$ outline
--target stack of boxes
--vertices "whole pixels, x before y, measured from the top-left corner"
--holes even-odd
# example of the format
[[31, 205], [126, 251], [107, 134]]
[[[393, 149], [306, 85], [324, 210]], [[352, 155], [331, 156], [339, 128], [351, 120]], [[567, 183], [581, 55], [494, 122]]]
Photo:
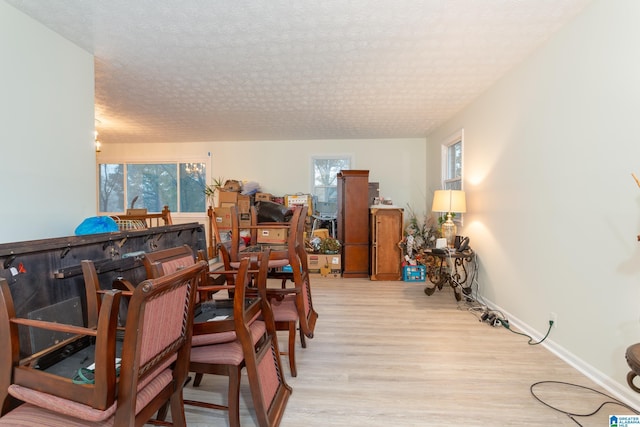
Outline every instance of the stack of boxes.
[[329, 278], [341, 278], [341, 254], [323, 254], [307, 253], [307, 261], [309, 273], [312, 277], [317, 276]]
[[218, 206], [215, 211], [220, 218], [223, 218], [222, 224], [218, 224], [219, 228], [231, 228], [231, 223], [230, 206], [236, 206], [240, 219], [240, 226], [247, 226], [251, 225], [250, 210], [251, 203], [250, 196], [240, 194], [239, 192], [233, 191], [220, 191], [218, 194]]
[[[325, 253], [307, 253], [307, 263], [310, 275], [315, 276], [319, 276], [329, 278], [340, 278], [342, 273], [341, 264], [341, 253], [335, 253], [329, 254]], [[330, 237], [328, 229], [318, 229], [314, 231], [312, 238], [326, 239]]]
[[[251, 197], [241, 194], [232, 187], [218, 192], [218, 206], [216, 207], [217, 225], [220, 230], [231, 229], [231, 216], [230, 207], [235, 205], [240, 217], [240, 227], [251, 225]], [[341, 254], [307, 253], [307, 262], [310, 276], [333, 278], [340, 278], [342, 273], [341, 262]], [[313, 212], [312, 196], [308, 194], [287, 195], [283, 197], [274, 197], [271, 193], [258, 193], [253, 196], [255, 201], [272, 201], [290, 207], [303, 205], [308, 207], [308, 220]], [[279, 247], [287, 244], [288, 233], [286, 229], [269, 228], [271, 229], [257, 229], [257, 244]]]

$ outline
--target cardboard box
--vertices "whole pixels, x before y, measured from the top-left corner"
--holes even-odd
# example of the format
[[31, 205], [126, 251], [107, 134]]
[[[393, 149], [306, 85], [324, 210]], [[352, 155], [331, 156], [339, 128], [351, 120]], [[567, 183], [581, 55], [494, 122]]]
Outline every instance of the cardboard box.
[[337, 278], [341, 277], [342, 270], [341, 267], [341, 254], [311, 254], [307, 253], [307, 262], [310, 275], [314, 275], [322, 277], [333, 278]]
[[224, 203], [230, 203], [235, 205], [237, 202], [238, 197], [239, 193], [238, 192], [226, 191], [219, 191], [218, 194], [218, 205], [222, 207]]
[[271, 229], [258, 229], [257, 236], [257, 243], [283, 244], [287, 242], [288, 230], [285, 228], [275, 228]]
[[244, 195], [239, 195], [238, 198], [237, 204], [238, 208], [238, 212], [243, 213], [248, 213], [250, 212], [251, 202], [250, 196]]
[[217, 227], [224, 229], [232, 227], [231, 218], [231, 209], [228, 207], [218, 207], [214, 209], [214, 214]]
[[285, 206], [289, 207], [302, 206], [308, 206], [308, 211], [307, 215], [310, 216], [313, 214], [313, 209], [312, 196], [309, 194], [300, 194], [296, 195], [285, 195]]
[[250, 196], [241, 194], [237, 192], [220, 191], [218, 195], [218, 201], [219, 207], [237, 206], [238, 212], [243, 213], [249, 213], [251, 204], [250, 200]]
[[260, 192], [255, 194], [255, 201], [271, 201], [271, 199], [272, 195], [269, 193], [260, 193]]
[[242, 185], [240, 181], [236, 180], [227, 180], [222, 188], [226, 191], [238, 192], [242, 190]]
[[239, 212], [238, 217], [239, 215], [239, 226], [240, 228], [244, 227], [248, 227], [251, 226], [251, 214], [248, 212]]

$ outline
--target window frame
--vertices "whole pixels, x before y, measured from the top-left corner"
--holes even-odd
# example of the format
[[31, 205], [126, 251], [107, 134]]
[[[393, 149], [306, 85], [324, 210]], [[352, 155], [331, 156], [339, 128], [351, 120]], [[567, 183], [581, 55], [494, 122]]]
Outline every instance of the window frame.
[[[100, 215], [116, 215], [125, 213], [128, 208], [128, 165], [154, 165], [159, 164], [170, 165], [174, 165], [176, 169], [176, 210], [171, 210], [172, 214], [176, 214], [186, 217], [199, 217], [206, 213], [207, 207], [207, 203], [206, 196], [203, 190], [204, 210], [196, 212], [184, 212], [180, 210], [181, 205], [180, 182], [181, 165], [186, 164], [203, 164], [205, 169], [204, 178], [205, 185], [209, 181], [211, 174], [210, 163], [209, 159], [195, 158], [190, 158], [186, 159], [172, 160], [150, 159], [122, 160], [118, 159], [101, 159], [96, 162], [96, 182], [97, 190], [96, 199], [97, 203], [96, 210]], [[123, 166], [123, 205], [124, 211], [104, 211], [100, 210], [101, 172], [100, 167], [105, 164], [110, 165], [118, 164]], [[160, 213], [150, 211], [148, 213]]]
[[[460, 129], [444, 139], [441, 145], [441, 188], [445, 190], [451, 189], [464, 191], [464, 129]], [[460, 144], [460, 164], [459, 166], [460, 174], [452, 177], [451, 169], [450, 171], [451, 163], [449, 160], [451, 152], [458, 143]], [[454, 222], [462, 224], [464, 214], [458, 213], [453, 219]]]
[[[310, 158], [310, 193], [315, 199], [316, 195], [316, 189], [321, 187], [326, 188], [333, 187], [335, 186], [315, 186], [315, 181], [316, 160], [348, 160], [350, 166], [346, 169], [352, 169], [354, 162], [354, 156], [351, 154], [335, 154], [333, 155], [312, 155]], [[337, 192], [337, 179], [336, 177], [335, 187]], [[336, 201], [337, 204], [337, 198]]]

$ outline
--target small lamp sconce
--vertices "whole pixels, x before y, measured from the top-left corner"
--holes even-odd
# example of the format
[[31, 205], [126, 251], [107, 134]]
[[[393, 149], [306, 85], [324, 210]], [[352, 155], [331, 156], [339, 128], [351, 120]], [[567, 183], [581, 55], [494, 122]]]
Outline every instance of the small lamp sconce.
[[94, 138], [95, 148], [96, 152], [101, 152], [101, 143], [98, 139], [98, 131], [94, 131]]

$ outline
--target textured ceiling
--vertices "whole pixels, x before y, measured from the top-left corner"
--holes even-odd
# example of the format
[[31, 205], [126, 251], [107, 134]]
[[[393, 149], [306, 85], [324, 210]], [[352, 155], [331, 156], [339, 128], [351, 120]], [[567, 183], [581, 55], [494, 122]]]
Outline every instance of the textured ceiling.
[[95, 55], [96, 114], [102, 142], [124, 142], [423, 137], [479, 95], [507, 71], [528, 56], [591, 0], [174, 0], [4, 0]]

